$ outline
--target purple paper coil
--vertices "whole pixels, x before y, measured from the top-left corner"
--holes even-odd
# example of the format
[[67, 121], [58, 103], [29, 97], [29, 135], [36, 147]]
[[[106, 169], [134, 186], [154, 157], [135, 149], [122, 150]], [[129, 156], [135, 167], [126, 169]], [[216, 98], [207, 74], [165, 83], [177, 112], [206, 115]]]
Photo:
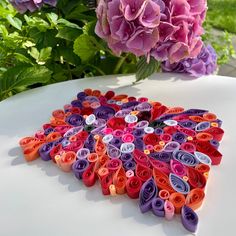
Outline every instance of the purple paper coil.
[[139, 138], [143, 137], [145, 133], [143, 129], [135, 129], [133, 132], [133, 134], [135, 138]]
[[107, 120], [111, 118], [115, 115], [115, 111], [112, 107], [106, 106], [102, 106], [98, 107], [98, 108], [94, 110], [94, 114], [98, 119], [102, 119]]
[[136, 149], [143, 150], [144, 150], [145, 146], [145, 145], [142, 138], [136, 138], [133, 143], [134, 143]]
[[156, 128], [154, 131], [155, 134], [159, 135], [163, 134], [164, 130], [163, 132], [163, 129], [159, 128]]
[[130, 153], [123, 153], [120, 158], [122, 162], [131, 161], [133, 159], [133, 155]]
[[172, 140], [177, 142], [181, 144], [182, 143], [186, 142], [186, 135], [180, 132], [177, 132], [172, 135]]
[[136, 165], [135, 161], [133, 160], [129, 160], [123, 163], [124, 170], [125, 168], [126, 172], [127, 170], [131, 170], [135, 171]]
[[42, 145], [39, 149], [39, 154], [42, 160], [47, 161], [51, 160], [50, 153], [50, 152], [54, 146], [55, 145], [54, 142], [48, 142], [50, 143], [46, 143]]
[[181, 220], [184, 227], [189, 231], [193, 233], [196, 232], [198, 224], [198, 215], [189, 207], [185, 205], [184, 205], [181, 210]]
[[127, 109], [133, 109], [140, 103], [137, 101], [132, 101], [122, 104], [121, 108], [122, 110]]
[[199, 163], [195, 156], [193, 154], [180, 150], [173, 152], [173, 158], [178, 161], [187, 166], [195, 166]]
[[96, 142], [92, 134], [90, 134], [87, 138], [85, 142], [84, 143], [84, 147], [90, 150], [91, 153], [94, 152], [95, 144]]
[[159, 217], [163, 217], [165, 216], [164, 205], [164, 200], [158, 197], [157, 198], [153, 198], [152, 203], [152, 210], [153, 214]]
[[83, 107], [81, 101], [77, 100], [73, 100], [71, 103], [72, 107], [76, 107], [81, 108]]
[[83, 101], [87, 95], [85, 92], [79, 92], [77, 95], [77, 99], [81, 101]]
[[170, 173], [169, 177], [169, 181], [172, 187], [175, 191], [180, 193], [183, 194], [188, 194], [190, 190], [190, 187], [188, 183], [184, 180], [178, 176], [172, 173]]
[[73, 163], [72, 168], [73, 173], [74, 173], [76, 178], [78, 179], [82, 179], [82, 176], [85, 170], [89, 167], [89, 163], [88, 160], [84, 159], [80, 159]]
[[44, 130], [44, 135], [46, 135], [46, 136], [51, 133], [55, 131], [54, 130], [53, 128], [48, 128]]
[[139, 195], [139, 206], [142, 213], [144, 213], [150, 210], [151, 210], [152, 206], [152, 200], [157, 196], [158, 190], [153, 178], [149, 178], [142, 186]]
[[203, 114], [208, 112], [208, 110], [198, 109], [191, 109], [187, 110], [181, 113], [182, 114], [188, 115], [191, 116], [196, 116], [203, 115]]
[[157, 160], [168, 163], [171, 159], [172, 157], [172, 156], [171, 152], [167, 152], [163, 151], [161, 152], [155, 152], [150, 154], [149, 156]]
[[217, 140], [210, 140], [210, 144], [215, 148], [218, 149], [220, 144]]
[[119, 148], [120, 148], [120, 147], [122, 143], [121, 139], [117, 138], [116, 138], [112, 137], [114, 138], [110, 141], [110, 145], [111, 144], [116, 147]]
[[66, 122], [71, 125], [74, 126], [80, 126], [84, 125], [84, 119], [81, 115], [75, 114], [73, 114], [71, 115], [66, 118]]
[[189, 120], [185, 121], [179, 121], [178, 124], [183, 127], [185, 128], [194, 129], [197, 124], [196, 122]]

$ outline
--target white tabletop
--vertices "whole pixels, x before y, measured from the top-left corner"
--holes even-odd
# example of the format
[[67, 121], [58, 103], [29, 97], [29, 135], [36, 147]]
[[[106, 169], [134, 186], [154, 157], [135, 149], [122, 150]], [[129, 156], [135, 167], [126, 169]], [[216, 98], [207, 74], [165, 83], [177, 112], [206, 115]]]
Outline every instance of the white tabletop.
[[224, 155], [221, 165], [213, 167], [208, 181], [207, 192], [203, 207], [198, 212], [200, 223], [197, 235], [204, 236], [233, 235], [235, 231], [235, 214], [236, 208], [235, 201], [236, 189], [234, 183], [236, 179], [236, 158], [235, 154], [236, 126], [236, 78], [212, 76], [193, 79], [173, 74], [157, 74], [146, 80], [132, 86], [133, 76], [112, 76], [91, 78], [60, 83], [31, 90], [12, 97], [0, 103], [0, 236], [49, 236], [54, 235], [83, 236], [100, 235], [107, 236], [130, 235], [141, 236], [191, 235], [182, 226], [178, 216], [169, 223], [164, 219], [158, 218], [150, 213], [141, 214], [137, 204], [137, 200], [132, 200], [125, 196], [103, 196], [98, 185], [88, 189], [70, 173], [64, 173], [50, 162], [45, 162], [39, 159], [31, 163], [26, 163], [18, 146], [18, 140], [22, 137], [30, 135], [40, 128], [42, 124], [48, 121], [52, 111], [71, 101], [79, 91], [89, 87], [102, 90], [113, 89], [118, 93], [127, 93], [134, 96], [146, 96], [153, 100], [159, 101], [167, 105], [174, 106], [180, 105], [186, 108], [203, 108], [215, 113], [223, 120], [223, 128], [226, 133], [219, 149]]

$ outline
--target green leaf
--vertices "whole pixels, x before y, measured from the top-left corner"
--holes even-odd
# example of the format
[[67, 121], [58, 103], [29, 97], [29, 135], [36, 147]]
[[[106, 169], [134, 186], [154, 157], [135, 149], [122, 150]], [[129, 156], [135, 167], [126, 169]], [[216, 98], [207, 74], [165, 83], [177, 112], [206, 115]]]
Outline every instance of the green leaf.
[[10, 16], [12, 15], [7, 15], [6, 19], [7, 19], [10, 24], [14, 27], [19, 30], [21, 30], [22, 24], [22, 22], [19, 18], [15, 17]]
[[66, 27], [68, 26], [63, 26], [58, 29], [58, 32], [56, 36], [57, 38], [61, 38], [69, 41], [74, 41], [80, 34], [81, 36], [82, 30], [76, 28]]
[[19, 61], [27, 63], [33, 65], [32, 61], [24, 55], [20, 53], [14, 53], [15, 58]]
[[148, 64], [146, 57], [141, 57], [137, 64], [136, 78], [136, 82], [144, 79], [156, 72], [159, 66], [159, 62], [152, 57], [151, 56], [150, 61]]
[[47, 68], [43, 66], [22, 67], [22, 65], [18, 65], [20, 66], [13, 67], [9, 69], [5, 72], [0, 80], [0, 93], [3, 98], [5, 97], [15, 89], [22, 86], [27, 86], [38, 83], [45, 83], [49, 81], [52, 72]]
[[72, 23], [70, 21], [60, 18], [62, 19], [60, 19], [56, 22], [59, 24], [61, 24], [65, 26], [77, 29], [81, 29], [82, 28], [77, 25], [78, 24]]
[[37, 48], [33, 47], [32, 46], [31, 50], [28, 51], [28, 52], [34, 59], [38, 60], [40, 52], [39, 54], [39, 52]]
[[0, 33], [2, 34], [3, 38], [6, 38], [8, 36], [8, 32], [7, 28], [3, 25], [0, 25]]
[[52, 12], [50, 13], [46, 13], [46, 16], [49, 21], [52, 25], [57, 25], [58, 15]]
[[50, 58], [52, 49], [51, 47], [49, 47], [41, 49], [39, 55], [38, 60], [38, 64], [45, 64], [46, 61]]
[[89, 22], [88, 22], [84, 25], [83, 30], [84, 34], [93, 35], [95, 35], [95, 29], [96, 21], [91, 21]]
[[83, 34], [76, 39], [74, 43], [74, 53], [78, 55], [81, 59], [84, 63], [85, 62], [92, 58], [98, 51], [103, 50], [103, 48], [96, 40], [93, 36], [88, 36], [90, 35]]

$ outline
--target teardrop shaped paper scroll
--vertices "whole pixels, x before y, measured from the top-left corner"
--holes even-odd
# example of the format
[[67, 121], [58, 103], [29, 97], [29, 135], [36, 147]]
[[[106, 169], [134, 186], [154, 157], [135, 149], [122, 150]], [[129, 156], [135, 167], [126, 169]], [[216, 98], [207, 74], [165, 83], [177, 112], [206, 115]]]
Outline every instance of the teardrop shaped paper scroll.
[[190, 189], [190, 187], [188, 183], [184, 180], [178, 176], [172, 173], [170, 173], [169, 178], [170, 183], [172, 187], [175, 191], [180, 193], [185, 194], [189, 193]]
[[196, 213], [189, 207], [185, 205], [185, 206], [182, 207], [181, 214], [181, 220], [184, 227], [189, 231], [194, 233], [195, 232], [196, 232], [198, 224], [198, 217]]
[[207, 165], [211, 165], [212, 162], [209, 156], [201, 152], [196, 152], [198, 151], [194, 152], [194, 154], [198, 161], [202, 163]]
[[198, 160], [197, 159], [193, 154], [180, 150], [177, 151], [173, 153], [173, 158], [185, 165], [188, 166], [196, 166], [198, 164]]
[[139, 206], [142, 213], [144, 213], [150, 210], [151, 209], [152, 201], [157, 195], [158, 191], [157, 187], [153, 179], [154, 178], [151, 178], [145, 182], [142, 186], [142, 187], [140, 191], [139, 198]]
[[206, 179], [204, 175], [196, 169], [194, 168], [189, 167], [188, 170], [188, 176], [189, 180], [188, 181], [192, 188], [199, 188], [204, 189], [206, 185]]
[[153, 174], [155, 182], [159, 189], [164, 189], [168, 191], [170, 192], [168, 193], [171, 193], [175, 191], [170, 184], [169, 180], [168, 175], [167, 175], [161, 171], [155, 168], [153, 168]]

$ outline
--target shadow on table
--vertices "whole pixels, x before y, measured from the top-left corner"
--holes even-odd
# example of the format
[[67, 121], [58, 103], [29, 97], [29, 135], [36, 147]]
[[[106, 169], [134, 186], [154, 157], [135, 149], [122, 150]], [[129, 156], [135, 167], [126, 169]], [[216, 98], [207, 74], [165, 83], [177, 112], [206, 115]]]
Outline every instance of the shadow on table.
[[15, 158], [11, 161], [11, 165], [15, 166], [18, 165], [23, 165], [36, 166], [48, 176], [51, 177], [58, 177], [58, 182], [67, 188], [69, 192], [75, 192], [86, 191], [86, 196], [85, 194], [87, 200], [93, 202], [105, 201], [108, 203], [107, 205], [109, 208], [109, 203], [119, 205], [121, 208], [121, 214], [123, 218], [131, 218], [141, 224], [151, 227], [159, 224], [162, 226], [163, 230], [167, 236], [173, 236], [171, 235], [179, 236], [183, 236], [188, 234], [186, 230], [181, 226], [180, 218], [179, 216], [169, 222], [163, 218], [158, 218], [150, 212], [143, 214], [140, 212], [137, 199], [131, 199], [126, 195], [119, 195], [115, 197], [108, 196], [104, 196], [98, 183], [98, 182], [92, 187], [88, 188], [83, 185], [82, 181], [78, 181], [71, 173], [67, 173], [63, 172], [55, 165], [51, 161], [49, 162], [42, 161], [40, 158], [32, 162], [26, 162], [23, 157], [21, 151], [20, 147], [16, 147], [11, 149], [8, 154]]

